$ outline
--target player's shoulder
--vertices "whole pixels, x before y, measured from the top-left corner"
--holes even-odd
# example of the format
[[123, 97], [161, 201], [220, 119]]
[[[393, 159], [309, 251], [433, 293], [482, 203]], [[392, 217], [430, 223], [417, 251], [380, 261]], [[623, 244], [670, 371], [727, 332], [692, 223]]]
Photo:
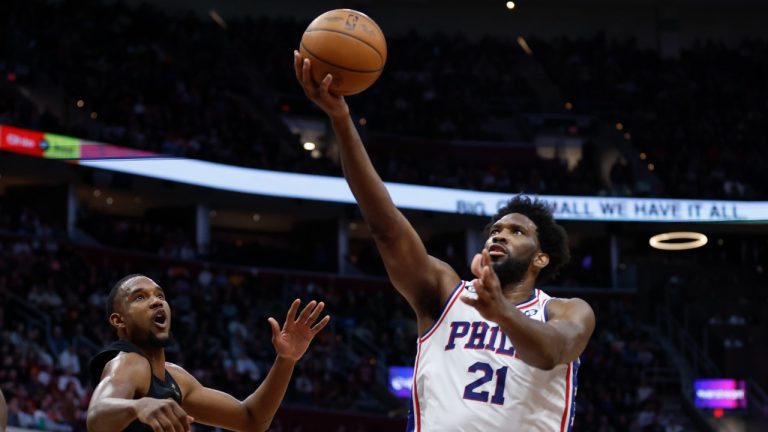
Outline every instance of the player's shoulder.
[[193, 386], [199, 385], [198, 381], [192, 374], [187, 371], [182, 367], [174, 363], [170, 362], [166, 362], [166, 371], [170, 373], [172, 376], [183, 389], [187, 389]]
[[591, 306], [583, 299], [576, 297], [571, 298], [557, 297], [549, 297], [546, 301], [545, 305], [547, 314], [551, 319], [565, 315], [578, 314], [585, 314], [594, 315]]
[[170, 362], [165, 362], [166, 370], [172, 371], [173, 374], [174, 372], [174, 376], [175, 378], [176, 374], [186, 376], [184, 377], [189, 377], [193, 376], [182, 367], [174, 363]]
[[141, 384], [148, 381], [151, 375], [151, 368], [147, 359], [138, 353], [132, 352], [119, 352], [113, 358], [106, 362], [103, 369], [101, 377], [103, 379], [111, 376], [114, 379], [127, 380], [139, 384]]

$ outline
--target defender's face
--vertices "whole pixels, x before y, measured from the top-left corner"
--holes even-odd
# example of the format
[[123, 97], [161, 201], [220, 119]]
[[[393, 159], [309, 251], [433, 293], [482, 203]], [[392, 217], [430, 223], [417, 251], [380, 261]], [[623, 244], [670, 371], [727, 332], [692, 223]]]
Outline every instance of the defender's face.
[[129, 339], [139, 345], [146, 344], [153, 346], [164, 346], [170, 341], [171, 313], [170, 307], [166, 300], [163, 290], [152, 280], [143, 276], [139, 276], [125, 284], [122, 288], [122, 301], [121, 308], [126, 331]]

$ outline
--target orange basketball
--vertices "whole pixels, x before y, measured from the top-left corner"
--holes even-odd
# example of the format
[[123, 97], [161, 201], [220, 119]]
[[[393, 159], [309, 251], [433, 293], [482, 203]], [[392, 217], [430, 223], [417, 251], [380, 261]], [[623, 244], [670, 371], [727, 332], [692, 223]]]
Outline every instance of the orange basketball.
[[329, 73], [334, 77], [330, 89], [334, 94], [349, 95], [359, 93], [371, 86], [381, 74], [386, 61], [387, 53], [386, 40], [379, 26], [365, 14], [351, 9], [339, 9], [326, 12], [314, 19], [303, 34], [300, 46], [301, 57], [309, 58], [311, 62], [312, 78], [319, 83]]

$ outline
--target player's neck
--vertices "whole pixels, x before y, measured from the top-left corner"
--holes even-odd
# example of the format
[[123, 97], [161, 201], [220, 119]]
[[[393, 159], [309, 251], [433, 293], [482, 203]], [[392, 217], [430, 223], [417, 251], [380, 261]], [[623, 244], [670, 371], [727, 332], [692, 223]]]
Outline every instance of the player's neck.
[[141, 347], [147, 357], [151, 365], [153, 374], [157, 377], [164, 380], [165, 378], [165, 353], [164, 348], [152, 347]]
[[165, 380], [165, 351], [163, 347], [148, 346], [136, 344], [134, 343], [142, 352], [149, 362], [153, 373], [156, 377]]
[[535, 279], [527, 275], [522, 281], [506, 284], [502, 289], [504, 296], [510, 301], [515, 304], [518, 304], [523, 302], [530, 298], [534, 289]]

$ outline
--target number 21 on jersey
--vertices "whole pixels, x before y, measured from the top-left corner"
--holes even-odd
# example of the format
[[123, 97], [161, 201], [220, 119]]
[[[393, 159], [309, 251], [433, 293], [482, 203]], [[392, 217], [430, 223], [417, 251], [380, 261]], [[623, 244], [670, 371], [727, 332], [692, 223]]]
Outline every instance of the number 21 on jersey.
[[505, 366], [498, 369], [495, 372], [496, 381], [493, 396], [487, 391], [478, 391], [477, 388], [493, 380], [494, 376], [494, 370], [490, 364], [483, 362], [477, 362], [468, 367], [468, 372], [474, 374], [480, 374], [480, 377], [466, 386], [464, 390], [463, 398], [476, 401], [485, 402], [489, 402], [489, 395], [491, 404], [504, 405], [504, 390], [507, 372], [507, 367]]

